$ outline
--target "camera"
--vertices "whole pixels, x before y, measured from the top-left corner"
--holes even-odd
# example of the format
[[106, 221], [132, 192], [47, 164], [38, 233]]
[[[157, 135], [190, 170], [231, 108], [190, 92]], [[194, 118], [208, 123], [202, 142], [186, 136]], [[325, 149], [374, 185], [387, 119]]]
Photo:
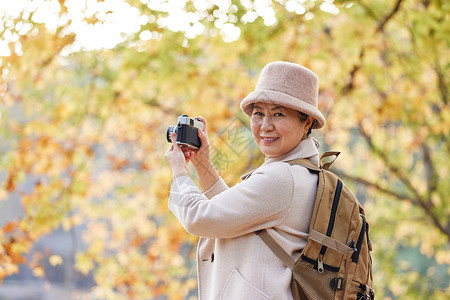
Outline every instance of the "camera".
[[200, 137], [199, 139], [198, 134], [198, 129], [202, 130], [204, 125], [200, 120], [195, 118], [191, 118], [187, 115], [183, 114], [184, 115], [179, 116], [177, 125], [173, 125], [168, 127], [166, 135], [168, 143], [172, 143], [170, 135], [173, 131], [177, 134], [177, 138], [176, 142], [177, 144], [186, 145], [191, 148], [195, 149], [199, 149], [201, 145]]

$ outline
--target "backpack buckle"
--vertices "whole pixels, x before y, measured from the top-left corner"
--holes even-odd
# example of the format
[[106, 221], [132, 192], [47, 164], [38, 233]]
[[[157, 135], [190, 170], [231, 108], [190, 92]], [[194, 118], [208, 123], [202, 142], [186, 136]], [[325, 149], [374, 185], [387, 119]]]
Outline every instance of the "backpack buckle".
[[375, 294], [375, 293], [373, 289], [369, 289], [369, 295], [371, 300], [374, 300]]
[[330, 281], [330, 285], [333, 289], [338, 290], [343, 290], [344, 288], [344, 279], [342, 278], [334, 278]]
[[360, 289], [361, 289], [365, 291], [364, 294], [360, 292], [357, 293], [357, 300], [374, 300], [375, 295], [374, 290], [369, 287], [369, 286], [362, 284], [360, 285]]
[[362, 294], [358, 292], [357, 295], [357, 300], [370, 300], [369, 296], [366, 294]]

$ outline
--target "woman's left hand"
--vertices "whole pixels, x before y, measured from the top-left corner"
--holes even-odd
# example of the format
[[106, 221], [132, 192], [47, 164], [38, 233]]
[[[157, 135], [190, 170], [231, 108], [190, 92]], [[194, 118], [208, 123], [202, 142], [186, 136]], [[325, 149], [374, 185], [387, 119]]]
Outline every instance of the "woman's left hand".
[[175, 177], [181, 175], [188, 175], [189, 171], [188, 164], [190, 160], [190, 152], [183, 152], [179, 145], [176, 142], [176, 133], [172, 132], [171, 137], [172, 144], [170, 148], [166, 151], [165, 157], [169, 164], [172, 169], [173, 175]]

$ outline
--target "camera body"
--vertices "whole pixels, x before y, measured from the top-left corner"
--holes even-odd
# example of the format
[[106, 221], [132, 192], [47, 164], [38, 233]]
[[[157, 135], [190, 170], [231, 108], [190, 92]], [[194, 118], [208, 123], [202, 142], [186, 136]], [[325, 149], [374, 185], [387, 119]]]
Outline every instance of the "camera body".
[[183, 114], [184, 115], [179, 116], [177, 125], [173, 125], [168, 127], [166, 135], [168, 143], [172, 143], [170, 135], [172, 131], [173, 132], [177, 133], [177, 137], [176, 144], [186, 145], [193, 149], [199, 149], [201, 145], [200, 137], [199, 139], [198, 134], [198, 129], [203, 130], [204, 124], [199, 120], [195, 118], [191, 118], [187, 115]]

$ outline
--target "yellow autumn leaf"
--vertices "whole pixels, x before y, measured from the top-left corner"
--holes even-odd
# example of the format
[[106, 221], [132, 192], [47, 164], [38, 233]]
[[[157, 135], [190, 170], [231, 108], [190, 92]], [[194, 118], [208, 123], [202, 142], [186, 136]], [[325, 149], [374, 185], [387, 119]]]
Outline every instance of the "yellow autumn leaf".
[[0, 201], [7, 200], [8, 198], [8, 193], [5, 189], [1, 188], [0, 189]]
[[[19, 225], [6, 224], [1, 233], [8, 239], [7, 250], [0, 255], [0, 280], [16, 272], [40, 238], [60, 228], [80, 235], [87, 249], [77, 255], [76, 268], [86, 275], [95, 268], [91, 299], [154, 299], [156, 293], [169, 299], [186, 299], [195, 294], [196, 280], [190, 269], [195, 259], [195, 245], [198, 238], [187, 234], [168, 209], [167, 202], [172, 174], [163, 156], [169, 145], [165, 140], [165, 131], [181, 113], [204, 116], [207, 121], [213, 161], [225, 181], [231, 186], [239, 181], [239, 176], [265, 160], [256, 148], [241, 149], [224, 131], [239, 112], [239, 101], [254, 89], [261, 67], [270, 61], [283, 59], [301, 64], [313, 70], [320, 78], [319, 107], [327, 119], [327, 127], [312, 134], [322, 142], [319, 152], [336, 149], [343, 152], [334, 166], [345, 174], [374, 183], [370, 188], [347, 180], [364, 202], [374, 240], [374, 282], [379, 297], [434, 298], [436, 291], [446, 292], [449, 277], [439, 270], [449, 265], [448, 236], [448, 196], [450, 115], [448, 105], [448, 37], [446, 23], [449, 7], [446, 1], [399, 1], [396, 11], [393, 1], [331, 1], [340, 11], [336, 15], [322, 10], [323, 1], [308, 1], [304, 16], [287, 11], [285, 1], [273, 1], [277, 24], [267, 27], [260, 18], [250, 23], [237, 18], [247, 12], [238, 0], [230, 0], [227, 18], [242, 30], [240, 38], [232, 43], [224, 43], [210, 18], [205, 15], [199, 22], [209, 29], [195, 39], [159, 26], [157, 7], [130, 0], [126, 2], [150, 20], [141, 30], [154, 30], [151, 40], [123, 40], [121, 47], [64, 54], [75, 37], [61, 21], [57, 30], [47, 30], [44, 24], [32, 24], [29, 33], [20, 34], [21, 15], [10, 20], [6, 14], [1, 14], [0, 21], [18, 40], [15, 55], [0, 57], [1, 86], [0, 93], [0, 166], [0, 201], [19, 198], [23, 212], [17, 216]], [[436, 272], [405, 276], [408, 266], [422, 265], [437, 262]], [[407, 251], [417, 262], [405, 264], [400, 272], [391, 267]], [[62, 254], [49, 256], [49, 264], [55, 266], [63, 264]], [[44, 273], [37, 257], [30, 267], [37, 275]], [[71, 9], [60, 0], [60, 17]], [[189, 14], [197, 15], [196, 6], [187, 1]]]
[[49, 258], [49, 263], [53, 266], [61, 265], [63, 262], [63, 258], [61, 256], [57, 255], [51, 255]]
[[76, 261], [75, 265], [76, 269], [80, 271], [82, 274], [86, 275], [94, 268], [94, 264], [91, 258], [81, 253], [78, 253], [76, 256]]
[[43, 267], [42, 269], [42, 266], [38, 266], [32, 269], [32, 274], [37, 277], [44, 277], [44, 273], [45, 274]]

